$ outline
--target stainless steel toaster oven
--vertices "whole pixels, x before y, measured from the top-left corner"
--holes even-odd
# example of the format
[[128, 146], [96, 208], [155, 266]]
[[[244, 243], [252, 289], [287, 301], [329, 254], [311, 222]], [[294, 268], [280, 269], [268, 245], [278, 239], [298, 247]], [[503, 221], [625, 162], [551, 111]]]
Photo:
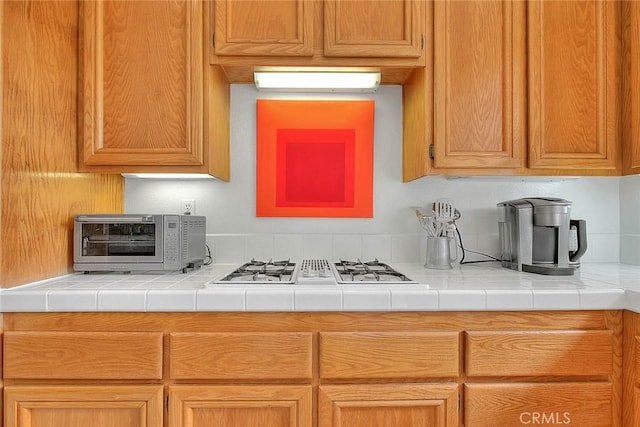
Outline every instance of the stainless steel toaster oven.
[[201, 267], [204, 261], [205, 255], [206, 216], [172, 215], [151, 215], [109, 214], [107, 215], [77, 215], [74, 220], [74, 270], [79, 271], [123, 271], [160, 270], [167, 271]]

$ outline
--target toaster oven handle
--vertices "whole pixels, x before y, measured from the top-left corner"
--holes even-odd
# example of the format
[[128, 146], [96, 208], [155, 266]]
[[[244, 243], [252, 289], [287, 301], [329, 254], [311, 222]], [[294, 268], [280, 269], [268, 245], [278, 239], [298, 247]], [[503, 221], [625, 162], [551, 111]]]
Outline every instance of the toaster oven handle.
[[92, 223], [111, 223], [115, 222], [120, 223], [130, 223], [151, 222], [155, 221], [152, 215], [143, 215], [145, 216], [125, 217], [107, 217], [85, 216], [79, 216], [75, 219], [79, 222]]

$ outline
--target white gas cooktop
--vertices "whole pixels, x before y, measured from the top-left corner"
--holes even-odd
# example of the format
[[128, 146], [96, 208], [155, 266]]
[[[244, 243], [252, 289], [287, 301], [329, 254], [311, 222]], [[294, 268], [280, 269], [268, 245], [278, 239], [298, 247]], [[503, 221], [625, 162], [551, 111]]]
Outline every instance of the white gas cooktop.
[[298, 262], [288, 260], [276, 261], [262, 261], [253, 259], [235, 269], [218, 280], [212, 281], [211, 285], [230, 284], [296, 284], [300, 285], [311, 284], [315, 285], [330, 284], [410, 284], [415, 282], [389, 265], [376, 259], [371, 261], [357, 261], [340, 260], [332, 263], [325, 259], [304, 259]]

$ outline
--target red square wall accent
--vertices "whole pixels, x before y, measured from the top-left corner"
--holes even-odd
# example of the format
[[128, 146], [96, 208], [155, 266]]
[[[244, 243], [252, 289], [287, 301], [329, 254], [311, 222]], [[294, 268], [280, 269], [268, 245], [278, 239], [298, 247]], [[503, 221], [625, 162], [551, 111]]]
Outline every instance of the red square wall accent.
[[369, 100], [363, 101], [315, 101], [257, 100], [257, 171], [256, 216], [269, 217], [373, 217], [373, 134], [374, 102]]

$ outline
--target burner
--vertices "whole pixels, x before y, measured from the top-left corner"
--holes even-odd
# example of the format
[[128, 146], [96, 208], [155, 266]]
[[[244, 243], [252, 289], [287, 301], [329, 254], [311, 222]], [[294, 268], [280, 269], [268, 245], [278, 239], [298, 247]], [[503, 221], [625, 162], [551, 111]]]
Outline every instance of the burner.
[[266, 262], [252, 259], [224, 277], [218, 282], [254, 283], [254, 284], [279, 282], [282, 283], [294, 283], [294, 275], [296, 264], [288, 260], [276, 261], [270, 260]]
[[414, 282], [404, 275], [398, 272], [386, 264], [374, 259], [375, 260], [363, 262], [359, 260], [355, 261], [341, 260], [335, 263], [336, 269], [340, 277], [340, 283], [361, 283], [384, 282], [394, 283], [401, 282]]

